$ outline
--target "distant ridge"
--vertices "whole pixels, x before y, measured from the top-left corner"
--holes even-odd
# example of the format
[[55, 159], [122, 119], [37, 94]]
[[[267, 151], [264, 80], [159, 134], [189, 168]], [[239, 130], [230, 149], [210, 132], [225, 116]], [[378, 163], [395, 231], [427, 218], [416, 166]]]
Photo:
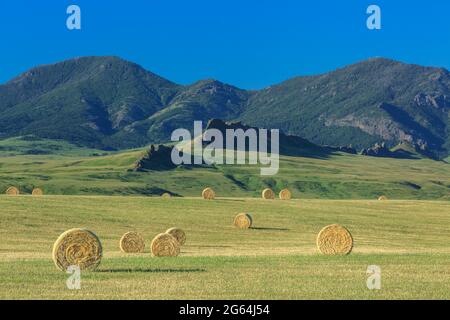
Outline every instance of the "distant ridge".
[[384, 142], [388, 148], [405, 143], [436, 158], [444, 158], [450, 154], [450, 75], [446, 69], [413, 65], [382, 58], [373, 58], [317, 76], [297, 77], [259, 91], [247, 91], [213, 80], [203, 80], [187, 86], [181, 86], [147, 71], [138, 65], [115, 57], [81, 57], [53, 64], [36, 67], [0, 86], [0, 139], [32, 134], [42, 138], [59, 139], [87, 147], [107, 149], [123, 149], [168, 141], [173, 130], [179, 128], [191, 129], [195, 120], [207, 121], [212, 118], [240, 121], [254, 127], [277, 128], [289, 134], [300, 136], [318, 145], [345, 146], [350, 145], [359, 150]]

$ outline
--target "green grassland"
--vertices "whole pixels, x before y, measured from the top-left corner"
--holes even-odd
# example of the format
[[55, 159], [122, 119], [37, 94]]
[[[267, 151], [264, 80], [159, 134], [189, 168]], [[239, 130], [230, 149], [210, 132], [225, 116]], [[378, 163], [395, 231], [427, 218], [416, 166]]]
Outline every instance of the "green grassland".
[[31, 135], [18, 137], [0, 140], [0, 157], [8, 157], [20, 155], [45, 155], [50, 157], [55, 155], [64, 156], [96, 156], [107, 155], [108, 152], [95, 149], [86, 148], [75, 145], [65, 141], [59, 140], [42, 139]]
[[[0, 299], [94, 299], [145, 299], [378, 299], [450, 299], [450, 232], [450, 203], [446, 201], [419, 201], [328, 200], [306, 199], [288, 201], [247, 198], [221, 198], [211, 201], [190, 197], [165, 199], [153, 197], [114, 196], [20, 196], [16, 197], [0, 196]], [[51, 258], [52, 245], [60, 233], [72, 227], [85, 227], [95, 232], [101, 240], [104, 248], [104, 258], [97, 271], [82, 273], [82, 290], [68, 290], [65, 285], [68, 275], [56, 269]], [[347, 256], [323, 256], [317, 253], [315, 246], [316, 235], [323, 226], [339, 222], [352, 232], [355, 244], [353, 252]], [[177, 225], [186, 231], [188, 239], [178, 258], [152, 258], [148, 250], [151, 239], [157, 234]], [[147, 248], [144, 254], [128, 255], [120, 252], [118, 242], [122, 234], [135, 229], [145, 236]], [[378, 265], [382, 272], [382, 290], [368, 290], [366, 286], [368, 265]], [[238, 230], [232, 226], [233, 216], [240, 212], [251, 212], [255, 227], [248, 230]]]
[[[0, 141], [0, 194], [11, 185], [19, 187], [23, 195], [15, 197], [0, 196], [0, 299], [91, 299], [146, 299], [381, 299], [450, 299], [450, 232], [450, 165], [443, 161], [378, 158], [340, 153], [302, 157], [281, 156], [279, 173], [274, 176], [260, 176], [260, 167], [245, 165], [202, 167], [182, 167], [166, 171], [134, 172], [132, 168], [145, 149], [110, 152], [84, 148], [57, 140], [50, 141], [24, 137]], [[51, 259], [52, 244], [61, 232], [74, 227], [86, 227], [98, 234], [104, 247], [104, 258], [98, 271], [82, 273], [82, 290], [76, 291], [66, 289], [67, 274], [56, 269]], [[315, 245], [315, 237], [322, 227], [332, 223], [339, 223], [347, 227], [354, 235], [355, 245], [352, 255], [328, 257], [318, 254]], [[157, 234], [175, 225], [187, 231], [188, 241], [178, 258], [152, 258], [148, 250], [151, 239]], [[145, 254], [127, 255], [120, 252], [118, 242], [122, 234], [132, 229], [145, 235], [147, 249]], [[269, 186], [277, 192], [286, 186], [293, 192], [294, 201], [267, 201], [260, 199], [260, 191]], [[373, 291], [366, 288], [367, 267], [374, 264], [382, 268], [382, 289]], [[249, 230], [237, 230], [232, 225], [233, 217], [240, 212], [251, 212], [255, 227]], [[197, 198], [205, 186], [213, 187], [219, 198], [213, 202]], [[34, 187], [44, 188], [45, 197], [33, 197], [28, 195]], [[177, 197], [163, 199], [158, 196], [168, 191]], [[389, 201], [374, 201], [381, 193], [389, 197]]]
[[144, 149], [131, 150], [114, 153], [82, 148], [64, 142], [15, 138], [0, 142], [0, 194], [11, 185], [18, 186], [23, 193], [30, 193], [34, 187], [43, 188], [46, 194], [61, 195], [148, 195], [158, 196], [167, 191], [180, 196], [198, 196], [205, 185], [214, 188], [220, 196], [249, 197], [259, 196], [261, 190], [266, 187], [272, 187], [276, 192], [286, 187], [290, 188], [295, 198], [346, 199], [374, 199], [383, 193], [392, 199], [417, 199], [450, 200], [450, 165], [443, 161], [435, 161], [427, 159], [400, 159], [368, 157], [337, 152], [326, 156], [293, 157], [281, 156], [279, 173], [274, 176], [261, 176], [259, 166], [233, 165], [195, 168], [183, 167], [166, 171], [135, 172], [131, 170], [134, 164], [142, 155]]

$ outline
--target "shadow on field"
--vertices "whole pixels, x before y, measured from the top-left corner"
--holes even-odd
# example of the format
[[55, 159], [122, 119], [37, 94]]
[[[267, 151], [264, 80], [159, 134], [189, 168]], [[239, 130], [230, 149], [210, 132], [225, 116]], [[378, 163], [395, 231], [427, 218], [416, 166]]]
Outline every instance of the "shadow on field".
[[106, 269], [98, 270], [95, 272], [106, 273], [157, 273], [183, 273], [206, 272], [206, 270], [204, 269], [156, 269], [136, 268], [120, 268], [116, 269]]
[[218, 198], [214, 199], [217, 201], [228, 202], [245, 202], [245, 200], [243, 199], [232, 199], [226, 198], [228, 199], [222, 198]]
[[230, 248], [234, 246], [226, 245], [194, 245], [196, 246], [192, 246], [190, 247], [205, 248]]
[[271, 231], [288, 231], [291, 229], [283, 228], [279, 228], [263, 227], [250, 227], [250, 229], [254, 230]]

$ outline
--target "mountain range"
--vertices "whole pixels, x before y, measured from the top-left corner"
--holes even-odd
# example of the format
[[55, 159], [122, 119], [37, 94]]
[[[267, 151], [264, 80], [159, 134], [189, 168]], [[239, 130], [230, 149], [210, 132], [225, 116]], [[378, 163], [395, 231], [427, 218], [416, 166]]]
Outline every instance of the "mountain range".
[[261, 90], [245, 90], [214, 80], [202, 80], [190, 85], [179, 85], [146, 70], [134, 63], [115, 57], [81, 57], [50, 65], [39, 66], [28, 71], [0, 86], [0, 139], [26, 135], [34, 135], [42, 138], [63, 140], [83, 146], [104, 149], [124, 149], [169, 141], [173, 130], [179, 128], [192, 129], [194, 120], [206, 121], [213, 119], [240, 121], [250, 126], [281, 129], [286, 134], [300, 136], [318, 145], [343, 146], [351, 145], [359, 150], [383, 142], [390, 147], [404, 142], [437, 158], [447, 157], [450, 149], [450, 74], [446, 69], [413, 65], [382, 58], [369, 59], [322, 75], [297, 77]]

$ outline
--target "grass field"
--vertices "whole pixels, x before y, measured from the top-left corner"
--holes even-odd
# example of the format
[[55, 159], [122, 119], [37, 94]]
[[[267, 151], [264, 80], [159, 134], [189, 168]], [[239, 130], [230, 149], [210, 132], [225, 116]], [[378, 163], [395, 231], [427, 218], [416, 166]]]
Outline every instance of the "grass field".
[[[223, 198], [213, 201], [207, 201], [197, 198], [180, 198], [80, 196], [46, 196], [39, 198], [29, 196], [9, 197], [0, 195], [0, 298], [66, 299], [113, 298], [136, 299], [146, 298], [157, 299], [354, 299], [450, 299], [450, 203], [446, 201], [379, 201], [357, 200], [315, 200], [269, 201], [247, 198]], [[97, 233], [104, 246], [104, 258], [97, 272], [82, 273], [82, 290], [67, 290], [65, 283], [68, 275], [56, 269], [51, 259], [51, 247], [60, 233], [72, 227], [85, 227]], [[183, 227], [189, 239], [178, 258], [152, 258], [148, 252], [136, 255], [126, 255], [120, 252], [118, 242], [121, 235], [130, 230], [137, 230], [145, 236], [148, 247], [152, 237], [172, 226]], [[333, 223], [339, 223], [347, 227], [353, 234], [355, 246], [351, 256], [323, 257], [316, 252], [315, 238], [321, 227]], [[374, 264], [382, 268], [382, 290], [368, 290], [366, 286], [367, 267]], [[234, 215], [242, 211], [253, 213], [254, 229], [237, 231], [232, 225]]]
[[[23, 194], [29, 194], [35, 186], [42, 188], [47, 196], [37, 198], [25, 195], [16, 197], [0, 196], [0, 299], [87, 299], [91, 298], [108, 299], [358, 299], [450, 299], [450, 163], [425, 159], [394, 159], [367, 157], [336, 152], [323, 157], [281, 157], [279, 174], [271, 177], [260, 176], [258, 166], [222, 166], [195, 168], [181, 168], [165, 171], [135, 172], [130, 170], [144, 149], [113, 152], [82, 148], [63, 142], [21, 137], [0, 141], [0, 194], [10, 186], [18, 186]], [[66, 289], [67, 274], [56, 269], [51, 259], [52, 245], [60, 233], [73, 227], [85, 227], [95, 232], [101, 239], [104, 247], [104, 257], [98, 272], [82, 273], [82, 290], [76, 291]], [[355, 245], [352, 255], [341, 257], [326, 257], [317, 253], [314, 240], [321, 227], [337, 222], [347, 227], [354, 235]], [[187, 231], [188, 241], [178, 258], [151, 258], [148, 248], [152, 237], [174, 225]], [[141, 232], [146, 237], [147, 253], [128, 256], [120, 252], [118, 242], [123, 233], [133, 230]], [[261, 190], [271, 186], [276, 192], [288, 186], [296, 201], [266, 201], [259, 199]], [[368, 290], [366, 269], [369, 265], [379, 265], [382, 271], [382, 290]], [[237, 231], [232, 225], [233, 217], [239, 212], [251, 212], [254, 220], [254, 229]], [[205, 186], [212, 186], [220, 198], [214, 201], [207, 201], [197, 198]], [[178, 198], [162, 199], [157, 196], [169, 191]], [[379, 195], [387, 195], [390, 201], [376, 201]]]
[[[450, 164], [445, 162], [422, 159], [411, 160], [369, 157], [339, 153], [332, 154], [326, 158], [281, 156], [280, 169], [276, 176], [261, 176], [259, 166], [232, 165], [203, 168], [181, 168], [165, 171], [137, 172], [129, 171], [142, 154], [143, 150], [134, 150], [104, 155], [89, 149], [77, 149], [73, 146], [56, 142], [64, 154], [55, 151], [51, 154], [29, 155], [29, 150], [35, 150], [37, 142], [23, 142], [23, 149], [16, 146], [15, 153], [0, 152], [0, 194], [11, 185], [19, 187], [23, 193], [30, 193], [34, 187], [43, 188], [46, 194], [61, 195], [160, 195], [164, 192], [182, 196], [198, 196], [205, 185], [212, 186], [220, 196], [243, 197], [257, 197], [263, 188], [272, 187], [276, 192], [288, 186], [296, 198], [339, 199], [375, 199], [384, 194], [393, 199], [450, 200]], [[3, 142], [5, 148], [14, 142]], [[49, 146], [42, 141], [43, 146]]]

